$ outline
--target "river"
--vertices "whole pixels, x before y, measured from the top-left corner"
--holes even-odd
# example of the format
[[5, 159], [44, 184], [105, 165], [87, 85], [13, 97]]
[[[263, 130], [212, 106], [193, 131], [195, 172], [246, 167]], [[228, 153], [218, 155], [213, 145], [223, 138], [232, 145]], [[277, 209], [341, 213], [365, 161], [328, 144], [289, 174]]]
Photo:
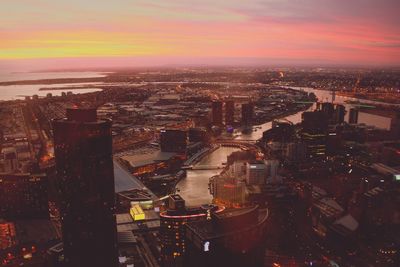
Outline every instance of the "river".
[[[181, 195], [189, 206], [193, 206], [210, 203], [212, 199], [208, 189], [209, 178], [218, 174], [220, 170], [192, 170], [187, 172], [187, 177], [178, 183], [177, 187], [180, 191]], [[197, 165], [216, 165], [227, 161], [227, 156], [237, 149], [225, 147], [221, 147], [213, 152], [209, 155], [201, 160]], [[389, 129], [391, 120], [388, 118], [367, 113], [359, 112], [359, 123], [363, 123], [380, 128]], [[245, 140], [257, 140], [261, 138], [264, 131], [271, 129], [272, 125], [271, 121], [261, 125], [252, 132], [248, 134], [242, 134], [236, 138], [238, 139]], [[317, 90], [310, 88], [296, 88], [290, 87], [293, 89], [303, 90], [307, 92], [313, 92], [320, 101], [331, 100], [331, 94], [329, 91]], [[345, 104], [347, 113], [345, 119], [348, 122], [348, 111], [352, 105], [345, 103], [345, 100], [359, 100], [357, 99], [339, 96], [335, 96], [335, 103]], [[286, 117], [285, 119], [295, 124], [301, 122], [301, 114], [304, 112], [302, 111]], [[378, 102], [359, 99], [361, 102], [371, 104], [383, 104]], [[309, 110], [313, 110], [315, 105], [309, 109]]]

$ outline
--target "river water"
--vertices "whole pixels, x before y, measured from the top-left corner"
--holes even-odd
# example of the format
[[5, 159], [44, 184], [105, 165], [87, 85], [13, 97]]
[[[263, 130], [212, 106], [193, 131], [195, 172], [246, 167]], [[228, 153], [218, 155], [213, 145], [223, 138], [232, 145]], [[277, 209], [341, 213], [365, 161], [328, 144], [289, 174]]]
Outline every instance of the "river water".
[[[210, 203], [212, 199], [208, 189], [209, 178], [218, 174], [220, 170], [192, 170], [187, 172], [187, 177], [178, 183], [177, 187], [180, 191], [181, 195], [189, 206], [193, 206]], [[213, 152], [209, 155], [201, 160], [197, 165], [216, 165], [226, 161], [228, 155], [232, 153], [235, 149], [224, 147], [222, 147]], [[389, 129], [391, 120], [388, 118], [367, 113], [359, 112], [359, 123], [363, 123], [380, 128]], [[259, 126], [252, 132], [248, 134], [242, 134], [236, 138], [238, 139], [245, 140], [257, 140], [261, 138], [264, 131], [271, 129], [273, 123], [269, 122]], [[320, 101], [331, 100], [331, 95], [329, 91], [317, 90], [310, 88], [292, 88], [314, 93]], [[345, 119], [348, 122], [348, 112], [352, 105], [345, 103], [345, 100], [357, 100], [357, 99], [345, 97], [337, 96], [335, 98], [335, 103], [345, 104], [347, 113]], [[285, 117], [285, 119], [295, 124], [301, 122], [301, 114], [304, 112], [302, 111], [295, 114]], [[361, 102], [371, 104], [375, 104], [378, 102], [362, 100], [360, 99]], [[309, 110], [313, 110], [315, 105], [309, 109]]]

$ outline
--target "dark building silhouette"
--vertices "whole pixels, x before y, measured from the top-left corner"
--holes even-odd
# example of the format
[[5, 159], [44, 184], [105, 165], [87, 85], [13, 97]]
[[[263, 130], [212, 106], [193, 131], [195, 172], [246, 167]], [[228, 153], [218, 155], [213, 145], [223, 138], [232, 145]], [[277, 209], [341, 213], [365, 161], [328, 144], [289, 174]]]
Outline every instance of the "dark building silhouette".
[[341, 105], [336, 105], [335, 112], [335, 122], [336, 124], [340, 124], [344, 123], [344, 120], [346, 112], [345, 106]]
[[112, 153], [111, 121], [105, 120], [97, 120], [95, 109], [68, 109], [66, 118], [53, 121], [56, 164], [62, 227], [65, 261], [66, 267], [85, 267], [89, 266], [112, 267], [117, 266], [118, 260], [116, 233], [116, 224], [114, 212], [115, 207], [114, 190], [114, 181]]
[[164, 152], [185, 153], [187, 148], [188, 136], [188, 135], [187, 131], [175, 129], [165, 129], [160, 131], [160, 147], [162, 152]]
[[242, 104], [242, 125], [244, 125], [248, 126], [253, 124], [254, 112], [254, 107], [253, 103], [244, 103], [246, 104]]
[[208, 134], [206, 129], [204, 128], [190, 128], [188, 132], [188, 133], [189, 142], [207, 142], [208, 140]]
[[225, 124], [228, 125], [233, 125], [234, 123], [234, 116], [235, 106], [234, 101], [229, 100], [225, 102]]
[[354, 108], [351, 108], [349, 112], [350, 112], [349, 115], [349, 123], [352, 124], [357, 124], [358, 122], [358, 109]]
[[211, 218], [203, 221], [187, 222], [186, 227], [187, 251], [185, 258], [185, 266], [206, 266], [213, 267], [222, 266], [239, 267], [243, 266], [250, 267], [264, 266], [264, 255], [265, 253], [263, 243], [265, 230], [268, 214], [266, 210], [260, 211], [257, 207], [247, 208], [227, 210], [218, 214], [212, 213]]
[[223, 121], [223, 102], [219, 101], [213, 101], [212, 104], [212, 112], [211, 116], [212, 124], [215, 125], [222, 125]]
[[47, 178], [44, 174], [32, 175], [27, 173], [25, 174], [8, 174], [0, 173], [0, 218], [6, 218], [11, 220], [20, 219], [49, 219], [48, 190], [48, 182]]
[[180, 195], [170, 195], [168, 201], [168, 207], [167, 211], [160, 213], [160, 228], [161, 250], [162, 266], [166, 267], [171, 266], [183, 266], [183, 259], [186, 249], [186, 230], [185, 226], [188, 222], [206, 220], [211, 211], [217, 211], [219, 207], [212, 205], [206, 205], [194, 208], [186, 208], [184, 199], [182, 199]]
[[326, 119], [331, 120], [334, 116], [335, 109], [334, 108], [334, 104], [329, 102], [324, 102], [323, 104], [322, 102], [322, 107], [321, 111], [322, 111]]
[[311, 112], [304, 112], [302, 115], [302, 130], [300, 134], [302, 141], [306, 144], [307, 148], [307, 155], [310, 157], [324, 157], [326, 154], [326, 146], [327, 138], [328, 122], [326, 119], [325, 113], [322, 111], [315, 111]]
[[400, 112], [398, 111], [391, 120], [390, 130], [391, 134], [394, 139], [400, 139]]

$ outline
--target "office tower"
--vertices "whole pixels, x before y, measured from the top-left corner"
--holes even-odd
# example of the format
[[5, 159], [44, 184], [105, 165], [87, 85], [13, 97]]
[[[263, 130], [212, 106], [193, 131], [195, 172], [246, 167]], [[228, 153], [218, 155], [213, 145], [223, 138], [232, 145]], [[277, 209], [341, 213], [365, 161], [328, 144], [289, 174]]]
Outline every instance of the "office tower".
[[242, 125], [249, 126], [253, 124], [254, 112], [254, 105], [251, 103], [244, 103], [246, 104], [242, 104]]
[[264, 162], [260, 161], [255, 161], [257, 162], [251, 162], [246, 164], [246, 183], [249, 185], [261, 185], [266, 183], [266, 179], [268, 174], [268, 168], [266, 164]]
[[225, 175], [218, 175], [210, 178], [210, 192], [213, 196], [213, 203], [217, 203], [218, 205], [222, 205], [228, 207], [239, 207], [244, 205], [246, 200], [246, 184], [241, 180], [233, 176]]
[[161, 254], [162, 266], [166, 267], [171, 266], [183, 266], [183, 257], [186, 250], [186, 239], [185, 224], [192, 221], [206, 220], [208, 215], [211, 211], [218, 211], [218, 207], [214, 205], [207, 205], [195, 208], [188, 208], [185, 206], [185, 202], [180, 195], [170, 195], [168, 199], [168, 210], [164, 212], [160, 213], [160, 228], [161, 250]]
[[4, 141], [4, 133], [2, 129], [0, 129], [0, 150], [1, 152]]
[[400, 139], [400, 112], [398, 111], [391, 120], [390, 130], [391, 134], [394, 139]]
[[325, 117], [325, 119], [330, 120], [333, 118], [334, 113], [335, 109], [334, 111], [334, 105], [333, 103], [325, 102], [323, 104], [322, 102], [322, 107], [321, 111], [322, 111]]
[[290, 162], [301, 162], [305, 160], [306, 158], [307, 147], [305, 143], [299, 142], [294, 142], [287, 144], [287, 145], [285, 153], [285, 159]]
[[208, 140], [208, 134], [206, 129], [204, 128], [190, 128], [188, 132], [189, 143], [190, 142], [194, 142], [192, 143], [201, 142], [207, 142]]
[[216, 267], [219, 266], [242, 267], [253, 267], [264, 266], [265, 254], [265, 249], [263, 244], [265, 235], [268, 213], [266, 210], [262, 210], [257, 206], [248, 208], [228, 209], [217, 214], [212, 212], [210, 220], [188, 222], [186, 226], [187, 250], [185, 257], [185, 266], [191, 266], [195, 267], [200, 266]]
[[27, 173], [23, 174], [10, 174], [0, 173], [0, 218], [5, 218], [13, 220], [18, 219], [49, 219], [49, 210], [47, 188], [47, 180], [45, 174], [32, 175]]
[[280, 162], [277, 160], [269, 159], [271, 160], [265, 160], [265, 164], [267, 167], [267, 172], [266, 183], [274, 183], [278, 181], [277, 176], [278, 178], [278, 173]]
[[117, 249], [114, 192], [114, 182], [112, 152], [111, 121], [105, 120], [97, 120], [95, 109], [67, 109], [67, 118], [54, 120], [53, 124], [57, 179], [59, 194], [65, 261], [66, 267], [85, 267], [89, 266], [110, 267], [117, 266], [118, 253]]
[[344, 121], [344, 119], [346, 111], [345, 106], [341, 105], [336, 105], [335, 112], [335, 123], [338, 124], [342, 124]]
[[234, 123], [234, 114], [235, 106], [234, 101], [229, 100], [225, 102], [225, 124], [228, 125], [233, 125]]
[[212, 104], [212, 124], [215, 125], [222, 125], [223, 121], [223, 102], [219, 101], [213, 101]]
[[350, 110], [349, 119], [349, 123], [352, 124], [357, 124], [358, 122], [358, 109], [354, 108], [351, 108]]
[[162, 152], [184, 153], [186, 153], [187, 143], [188, 139], [188, 135], [187, 131], [175, 129], [165, 129], [160, 131], [160, 147]]
[[323, 111], [315, 111], [313, 112], [304, 112], [302, 115], [302, 130], [300, 134], [302, 141], [306, 144], [307, 148], [307, 157], [324, 157], [326, 154], [326, 146], [327, 138], [328, 122], [325, 115]]
[[17, 153], [15, 148], [11, 147], [12, 148], [5, 148], [2, 150], [3, 166], [3, 171], [6, 173], [13, 173], [19, 169], [19, 163]]

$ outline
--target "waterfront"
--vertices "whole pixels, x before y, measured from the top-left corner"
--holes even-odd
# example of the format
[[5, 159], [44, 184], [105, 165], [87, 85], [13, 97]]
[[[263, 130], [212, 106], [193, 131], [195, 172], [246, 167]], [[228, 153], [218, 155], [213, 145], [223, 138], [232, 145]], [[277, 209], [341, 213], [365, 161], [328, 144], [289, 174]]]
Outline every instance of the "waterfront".
[[[64, 83], [60, 84], [54, 83], [56, 84], [41, 84], [7, 85], [0, 86], [0, 101], [15, 100], [22, 99], [26, 96], [38, 95], [39, 97], [43, 97], [50, 93], [55, 96], [59, 96], [64, 92], [71, 91], [76, 94], [80, 94], [98, 91], [102, 89], [92, 87], [95, 83]], [[90, 72], [28, 72], [26, 73], [22, 72], [12, 73], [0, 72], [0, 82], [10, 82], [44, 80], [74, 78], [88, 78], [103, 77], [107, 75], [106, 73]], [[63, 88], [66, 87], [66, 90], [40, 90], [40, 88]], [[75, 90], [67, 87], [77, 87]]]
[[[35, 85], [16, 85], [0, 86], [0, 100], [6, 101], [9, 100], [14, 100], [23, 99], [27, 96], [32, 97], [30, 96], [37, 95], [40, 97], [45, 97], [50, 92], [53, 96], [60, 96], [63, 92], [67, 92], [71, 91], [75, 94], [80, 94], [100, 91], [103, 89], [97, 88], [92, 88], [90, 83], [73, 83], [71, 84], [57, 84], [57, 86], [51, 84]], [[64, 90], [38, 90], [41, 88], [52, 88], [56, 87], [59, 88], [66, 87], [70, 87], [74, 86], [81, 87], [75, 89], [67, 88]]]
[[[191, 170], [187, 172], [187, 177], [178, 183], [177, 187], [189, 205], [198, 205], [212, 202], [212, 197], [209, 193], [208, 186], [209, 178], [219, 173], [222, 170]], [[30, 96], [37, 93], [40, 96], [44, 96], [48, 93], [55, 95], [60, 95], [64, 90], [39, 91], [39, 88], [47, 88], [77, 86], [86, 86], [90, 87], [94, 83], [76, 83], [72, 84], [60, 84], [54, 85], [50, 84], [38, 85], [20, 85], [0, 86], [0, 99], [4, 100], [19, 99], [26, 95]], [[239, 149], [223, 147], [211, 153], [202, 159], [197, 165], [217, 165], [226, 161], [228, 155]], [[389, 128], [390, 124], [390, 119], [375, 115], [360, 112], [359, 118], [359, 122], [385, 129]], [[264, 131], [271, 129], [273, 122], [267, 122], [254, 128], [254, 130], [248, 134], [240, 134], [236, 139], [243, 140], [257, 140], [261, 138]], [[302, 90], [307, 92], [316, 94], [319, 101], [331, 100], [331, 93], [328, 91], [318, 90], [310, 88], [296, 87], [290, 87], [291, 89]], [[116, 191], [124, 190], [132, 186], [137, 188], [138, 184], [133, 185], [131, 179], [116, 179]], [[283, 118], [295, 124], [301, 122], [301, 114], [305, 111], [301, 111]], [[335, 103], [345, 104], [347, 110], [353, 105], [344, 102], [347, 100], [357, 100], [346, 97], [336, 96]], [[76, 93], [83, 93], [102, 90], [98, 88], [86, 88], [73, 91]], [[144, 85], [143, 83], [130, 83], [129, 86], [139, 86]], [[379, 102], [360, 100], [369, 104], [374, 104]], [[116, 176], [124, 176], [117, 170]], [[228, 86], [231, 83], [219, 83]], [[315, 105], [309, 109], [310, 110], [315, 109]], [[39, 78], [51, 78], [43, 76]], [[158, 82], [159, 86], [164, 82]], [[348, 112], [345, 119], [348, 120]], [[179, 84], [182, 82], [172, 82]], [[112, 84], [104, 83], [108, 86]], [[69, 88], [64, 91], [70, 91]]]
[[62, 71], [58, 72], [8, 72], [0, 71], [0, 82], [23, 81], [27, 81], [47, 79], [54, 79], [77, 78], [84, 78], [105, 77], [108, 73], [98, 72], [84, 72], [86, 71], [66, 72]]
[[[177, 186], [179, 193], [186, 201], [187, 205], [192, 206], [196, 206], [204, 204], [211, 203], [212, 197], [209, 192], [208, 188], [209, 178], [220, 173], [222, 171], [217, 169], [218, 170], [187, 170], [187, 177], [183, 179], [179, 182]], [[201, 159], [195, 166], [206, 165], [219, 165], [227, 161], [227, 156], [236, 151], [241, 150], [233, 147], [221, 147], [210, 154]]]
[[[219, 173], [221, 170], [193, 171], [187, 171], [187, 178], [183, 179], [178, 185], [180, 193], [189, 205], [199, 205], [209, 203], [212, 201], [212, 197], [209, 192], [208, 188], [209, 178]], [[360, 112], [358, 122], [384, 129], [389, 129], [390, 125], [390, 119], [381, 116]], [[227, 156], [235, 150], [223, 147], [213, 152], [195, 165], [217, 165], [226, 160]], [[238, 140], [257, 140], [261, 138], [264, 131], [270, 130], [272, 126], [272, 122], [267, 122], [254, 128], [253, 132], [246, 134], [242, 134], [237, 137]], [[329, 91], [317, 90], [310, 88], [291, 88], [315, 93], [319, 101], [325, 101], [330, 99], [331, 95]], [[283, 118], [281, 118], [296, 124], [301, 122], [301, 116], [304, 111], [301, 111]], [[346, 106], [347, 113], [345, 119], [347, 122], [348, 118], [348, 110], [353, 105], [344, 102], [350, 98], [338, 96], [336, 95], [335, 102]], [[378, 102], [368, 101], [368, 104], [375, 104]], [[316, 107], [314, 105], [308, 110], [312, 110]]]

